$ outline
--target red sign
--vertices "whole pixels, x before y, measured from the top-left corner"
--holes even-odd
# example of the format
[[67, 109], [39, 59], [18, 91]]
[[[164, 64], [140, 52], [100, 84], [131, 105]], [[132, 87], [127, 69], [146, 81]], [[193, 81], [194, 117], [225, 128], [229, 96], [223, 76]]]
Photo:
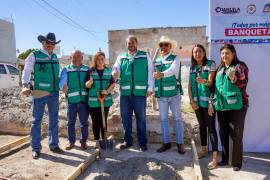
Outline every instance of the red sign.
[[225, 36], [270, 36], [270, 28], [228, 28], [226, 29], [225, 30]]

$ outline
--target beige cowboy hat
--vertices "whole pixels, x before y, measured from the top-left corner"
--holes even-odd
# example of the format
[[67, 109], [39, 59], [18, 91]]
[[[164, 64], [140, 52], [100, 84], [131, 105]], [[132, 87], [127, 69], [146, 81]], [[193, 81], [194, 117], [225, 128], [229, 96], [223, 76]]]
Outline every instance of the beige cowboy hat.
[[171, 39], [167, 36], [161, 36], [159, 41], [158, 46], [159, 47], [161, 43], [169, 43], [171, 46], [172, 47], [171, 50], [175, 50], [177, 47], [177, 42], [176, 41]]

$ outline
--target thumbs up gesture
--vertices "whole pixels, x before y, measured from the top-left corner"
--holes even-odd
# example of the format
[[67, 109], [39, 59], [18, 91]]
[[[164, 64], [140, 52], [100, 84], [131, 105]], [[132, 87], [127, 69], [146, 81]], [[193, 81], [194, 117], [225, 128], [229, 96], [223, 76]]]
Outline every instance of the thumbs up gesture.
[[236, 67], [232, 67], [228, 73], [228, 76], [231, 81], [233, 81], [235, 77], [236, 73]]

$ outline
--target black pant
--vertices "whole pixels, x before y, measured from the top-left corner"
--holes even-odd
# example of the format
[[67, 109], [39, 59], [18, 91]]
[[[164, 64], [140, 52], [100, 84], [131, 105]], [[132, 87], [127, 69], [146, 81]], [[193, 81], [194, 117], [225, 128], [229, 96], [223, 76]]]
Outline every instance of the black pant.
[[201, 145], [203, 146], [207, 146], [207, 139], [208, 137], [207, 132], [207, 128], [210, 139], [213, 151], [218, 151], [218, 141], [217, 134], [215, 126], [215, 116], [209, 116], [208, 113], [208, 108], [204, 108], [200, 107], [199, 109], [195, 110], [195, 112], [198, 122], [199, 122], [200, 132]]
[[217, 112], [219, 124], [219, 130], [222, 147], [222, 161], [227, 162], [231, 165], [235, 167], [241, 167], [242, 165], [243, 153], [243, 140], [242, 142], [243, 137], [244, 125], [247, 108], [244, 108], [240, 110], [220, 111]]
[[[95, 140], [99, 140], [100, 138], [100, 131], [101, 133], [102, 139], [104, 139], [104, 130], [102, 124], [102, 116], [101, 109], [100, 107], [96, 108], [91, 108], [93, 107], [89, 108], [90, 116], [91, 114], [92, 124], [92, 131], [93, 129], [94, 138]], [[110, 107], [104, 107], [105, 118], [106, 124], [106, 129], [107, 127], [107, 118], [109, 110]]]

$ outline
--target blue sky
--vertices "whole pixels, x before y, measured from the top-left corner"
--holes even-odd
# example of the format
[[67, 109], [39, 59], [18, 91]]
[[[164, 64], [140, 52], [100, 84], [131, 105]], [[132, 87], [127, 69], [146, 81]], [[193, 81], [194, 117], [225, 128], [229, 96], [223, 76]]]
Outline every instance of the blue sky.
[[0, 8], [0, 18], [10, 18], [12, 15], [15, 26], [16, 42], [17, 49], [23, 51], [29, 48], [39, 48], [40, 44], [37, 40], [37, 36], [41, 34], [46, 34], [49, 32], [55, 32], [57, 39], [63, 40], [60, 44], [61, 50], [64, 54], [69, 54], [74, 48], [79, 49], [88, 54], [93, 54], [100, 48], [107, 53], [108, 51], [108, 30], [125, 29], [174, 26], [172, 27], [191, 26], [209, 25], [208, 14], [209, 16], [209, 4], [208, 0], [199, 0], [195, 1], [185, 0], [126, 0], [59, 0], [45, 0], [49, 3], [85, 28], [91, 32], [89, 33], [74, 27], [64, 22], [50, 13], [52, 13], [72, 24], [69, 20], [65, 18], [52, 9], [41, 0], [2, 0]]

